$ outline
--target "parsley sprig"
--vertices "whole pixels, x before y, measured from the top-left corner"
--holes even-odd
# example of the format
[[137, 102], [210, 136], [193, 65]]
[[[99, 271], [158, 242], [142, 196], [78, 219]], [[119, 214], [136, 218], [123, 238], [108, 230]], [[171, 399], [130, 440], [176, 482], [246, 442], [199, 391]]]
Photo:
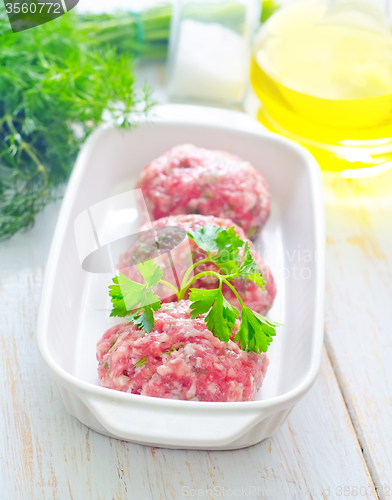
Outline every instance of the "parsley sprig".
[[[241, 349], [256, 352], [266, 352], [276, 334], [275, 329], [279, 324], [269, 320], [245, 305], [240, 295], [233, 285], [233, 280], [240, 278], [252, 281], [264, 291], [265, 282], [251, 253], [250, 245], [239, 238], [234, 227], [227, 229], [211, 225], [188, 231], [188, 235], [206, 254], [205, 258], [193, 263], [185, 273], [179, 291], [169, 283], [162, 279], [163, 274], [161, 269], [151, 258], [136, 264], [145, 282], [141, 284], [133, 281], [122, 273], [114, 278], [109, 293], [113, 306], [111, 316], [128, 317], [128, 321], [133, 322], [146, 332], [150, 332], [154, 325], [154, 311], [158, 311], [161, 305], [159, 296], [154, 293], [153, 287], [161, 284], [171, 287], [179, 300], [183, 299], [186, 293], [190, 289], [189, 298], [191, 302], [191, 318], [195, 318], [202, 314], [206, 314], [205, 321], [209, 330], [222, 341], [228, 342], [240, 316], [240, 322], [235, 339], [240, 341]], [[208, 275], [217, 277], [218, 285], [216, 289], [189, 288], [196, 280]], [[223, 294], [222, 288], [223, 284], [227, 285], [237, 298], [241, 306], [241, 313], [227, 301]], [[204, 271], [191, 276], [194, 269], [202, 263], [214, 263], [218, 266], [218, 271]]]
[[[154, 321], [153, 312], [159, 310], [161, 306], [159, 295], [154, 294], [153, 287], [160, 283], [163, 274], [159, 266], [154, 263], [152, 259], [148, 259], [143, 263], [138, 263], [137, 266], [145, 281], [144, 285], [131, 280], [125, 275], [121, 273], [112, 280], [114, 284], [109, 286], [111, 299], [113, 306], [111, 316], [125, 317], [130, 315], [129, 320], [145, 331], [149, 332], [153, 329]], [[134, 311], [131, 315], [129, 311]]]

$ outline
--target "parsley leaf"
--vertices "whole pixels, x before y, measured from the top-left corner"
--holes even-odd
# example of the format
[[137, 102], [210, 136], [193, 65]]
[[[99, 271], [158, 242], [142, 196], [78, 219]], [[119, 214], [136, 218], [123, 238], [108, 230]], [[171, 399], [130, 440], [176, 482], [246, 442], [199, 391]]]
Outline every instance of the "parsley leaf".
[[134, 314], [130, 317], [129, 321], [132, 321], [136, 325], [140, 327], [140, 329], [149, 333], [152, 329], [154, 325], [154, 311], [160, 310], [161, 305], [159, 301], [145, 306], [140, 314], [141, 308]]
[[238, 273], [240, 277], [245, 277], [251, 280], [263, 290], [266, 282], [261, 274], [255, 261], [252, 255], [250, 250], [250, 246], [248, 242], [246, 242], [241, 262]]
[[215, 253], [210, 259], [219, 266], [225, 268], [227, 274], [233, 269], [237, 268], [238, 266], [236, 262], [238, 260], [239, 250], [244, 244], [244, 243], [235, 232], [234, 226], [228, 229], [213, 225], [207, 225], [195, 230], [188, 230], [188, 236], [203, 250], [210, 254]]
[[239, 272], [241, 276], [245, 276], [250, 274], [254, 274], [258, 272], [258, 268], [256, 262], [255, 262], [250, 250], [250, 246], [248, 242], [246, 242], [245, 245], [243, 254], [240, 265], [239, 266]]
[[129, 319], [143, 330], [149, 332], [152, 330], [154, 323], [153, 311], [159, 310], [161, 306], [160, 301], [160, 297], [152, 292], [152, 287], [158, 284], [163, 274], [159, 266], [154, 263], [152, 259], [148, 259], [143, 263], [138, 263], [138, 268], [145, 280], [145, 284], [140, 284], [133, 281], [125, 275], [121, 273], [113, 279], [114, 285], [109, 286], [109, 293], [113, 306], [111, 316], [126, 317], [134, 310]]
[[280, 326], [279, 324], [271, 321], [247, 307], [242, 307], [240, 327], [235, 337], [235, 340], [240, 340], [241, 347], [242, 351], [246, 349], [257, 352], [266, 352], [269, 346], [272, 341], [272, 337], [276, 335], [275, 327]]
[[216, 238], [215, 241], [218, 252], [214, 257], [214, 262], [219, 263], [225, 263], [229, 261], [237, 261], [238, 259], [239, 249], [245, 244], [239, 237], [236, 233], [234, 227], [230, 227], [229, 229], [221, 231]]
[[217, 249], [217, 245], [216, 240], [220, 232], [225, 230], [221, 227], [213, 225], [207, 225], [194, 230], [188, 229], [188, 236], [195, 242], [198, 247], [207, 252], [210, 253]]
[[263, 290], [265, 290], [265, 286], [266, 282], [262, 275], [259, 273], [257, 273], [255, 274], [246, 276]]
[[137, 266], [144, 279], [149, 286], [154, 286], [158, 284], [163, 275], [160, 267], [154, 263], [154, 262], [151, 258], [144, 261], [144, 263], [138, 263]]
[[223, 312], [224, 309], [223, 304], [223, 295], [219, 289], [219, 293], [210, 311], [206, 317], [205, 321], [209, 330], [217, 337], [224, 342], [228, 342], [230, 338], [231, 331], [225, 318]]
[[190, 306], [192, 319], [200, 315], [208, 312], [211, 308], [213, 304], [217, 297], [221, 292], [218, 288], [210, 290], [202, 289], [198, 289], [192, 288], [189, 295], [189, 300], [192, 302]]
[[[146, 290], [143, 297], [141, 301], [141, 305], [138, 307], [142, 308], [142, 307], [158, 303], [160, 304], [160, 297], [157, 295], [151, 290]], [[159, 310], [159, 306], [158, 309], [153, 309], [155, 310]]]
[[220, 269], [223, 274], [229, 274], [238, 273], [238, 269], [239, 249], [245, 244], [236, 233], [234, 226], [227, 229], [217, 226], [211, 225], [207, 225], [195, 230], [188, 230], [188, 235], [200, 248], [208, 253], [211, 259]]
[[223, 316], [225, 319], [227, 323], [230, 330], [231, 332], [234, 328], [239, 314], [239, 311], [233, 306], [228, 302], [222, 294], [223, 300]]
[[234, 328], [236, 319], [238, 315], [238, 311], [225, 299], [220, 288], [211, 290], [195, 289], [191, 289], [190, 298], [192, 302], [191, 307], [191, 317], [194, 318], [201, 314], [208, 312], [205, 321], [209, 330], [222, 341], [228, 342], [230, 338], [233, 327]]
[[144, 286], [131, 280], [124, 274], [121, 273], [112, 279], [114, 285], [109, 285], [109, 293], [113, 306], [110, 316], [126, 317], [142, 300], [144, 293]]

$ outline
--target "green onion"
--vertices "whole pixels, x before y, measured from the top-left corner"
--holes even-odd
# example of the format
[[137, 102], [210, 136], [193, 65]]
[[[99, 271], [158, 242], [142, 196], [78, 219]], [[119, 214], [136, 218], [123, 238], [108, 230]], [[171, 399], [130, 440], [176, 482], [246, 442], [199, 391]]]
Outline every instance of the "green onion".
[[[78, 29], [87, 35], [93, 44], [115, 48], [118, 53], [131, 53], [144, 58], [164, 58], [167, 53], [172, 13], [172, 6], [169, 2], [140, 12], [129, 12], [119, 11], [111, 15], [105, 14], [96, 15], [92, 14], [81, 14]], [[184, 16], [204, 22], [224, 21], [227, 26], [235, 30], [242, 30], [241, 24], [244, 20], [244, 6], [235, 1], [230, 1], [220, 4], [212, 4], [207, 1], [198, 5], [192, 4], [188, 5], [184, 11]], [[260, 22], [265, 22], [280, 6], [273, 0], [261, 0], [262, 10]]]

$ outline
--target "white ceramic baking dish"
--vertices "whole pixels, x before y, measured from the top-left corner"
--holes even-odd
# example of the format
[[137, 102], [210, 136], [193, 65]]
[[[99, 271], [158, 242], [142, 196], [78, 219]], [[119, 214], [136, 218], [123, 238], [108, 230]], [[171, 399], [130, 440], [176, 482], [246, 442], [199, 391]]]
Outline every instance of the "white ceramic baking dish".
[[[108, 128], [99, 129], [88, 139], [79, 156], [64, 198], [47, 263], [39, 313], [37, 339], [39, 350], [46, 365], [57, 384], [67, 410], [84, 424], [102, 434], [138, 443], [171, 448], [216, 449], [234, 449], [252, 445], [272, 435], [286, 419], [294, 405], [301, 399], [314, 383], [319, 369], [323, 337], [324, 268], [324, 217], [322, 188], [318, 165], [309, 153], [295, 143], [265, 131], [252, 119], [238, 112], [179, 105], [167, 105], [157, 109], [156, 116], [128, 133]], [[143, 166], [171, 147], [182, 143], [192, 143], [202, 147], [225, 150], [249, 160], [268, 180], [273, 201], [271, 217], [256, 244], [270, 266], [277, 282], [278, 295], [268, 317], [283, 323], [269, 351], [270, 364], [263, 386], [254, 402], [221, 403], [164, 400], [119, 392], [100, 387], [94, 349], [97, 341], [110, 324], [107, 308], [94, 307], [97, 293], [107, 295], [105, 278], [83, 271], [78, 257], [74, 232], [74, 219], [90, 206], [111, 196], [131, 189], [135, 179]]]

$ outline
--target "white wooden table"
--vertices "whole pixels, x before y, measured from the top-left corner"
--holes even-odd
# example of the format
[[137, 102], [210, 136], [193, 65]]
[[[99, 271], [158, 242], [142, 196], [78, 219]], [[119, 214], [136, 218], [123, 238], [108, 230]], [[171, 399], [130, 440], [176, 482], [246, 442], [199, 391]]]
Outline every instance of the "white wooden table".
[[[270, 439], [250, 448], [231, 452], [214, 452], [156, 449], [111, 439], [89, 430], [66, 412], [54, 383], [48, 376], [37, 351], [35, 340], [36, 319], [45, 264], [60, 204], [52, 204], [37, 219], [35, 229], [0, 244], [0, 333], [1, 351], [0, 374], [1, 394], [0, 411], [0, 500], [150, 500], [192, 498], [336, 499], [355, 498], [389, 499], [392, 491], [392, 172], [370, 180], [352, 181], [324, 174], [327, 215], [327, 271], [325, 343], [321, 372], [315, 385], [306, 397], [296, 406], [285, 425]], [[161, 74], [158, 67], [155, 78]]]

